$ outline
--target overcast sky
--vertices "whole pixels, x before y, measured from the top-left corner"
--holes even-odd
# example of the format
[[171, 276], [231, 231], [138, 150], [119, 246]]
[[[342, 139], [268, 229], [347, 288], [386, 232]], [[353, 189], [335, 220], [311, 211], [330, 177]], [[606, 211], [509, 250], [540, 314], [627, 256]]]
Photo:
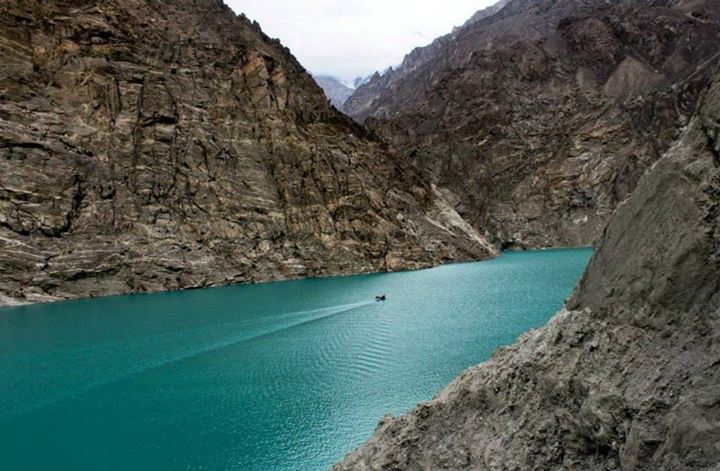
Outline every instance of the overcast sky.
[[451, 31], [453, 26], [460, 25], [477, 11], [491, 4], [495, 0], [225, 0], [235, 11], [244, 13], [251, 19], [258, 21], [266, 34], [281, 40], [311, 73], [332, 75], [347, 81], [400, 63], [403, 57], [415, 47], [427, 44], [437, 37]]

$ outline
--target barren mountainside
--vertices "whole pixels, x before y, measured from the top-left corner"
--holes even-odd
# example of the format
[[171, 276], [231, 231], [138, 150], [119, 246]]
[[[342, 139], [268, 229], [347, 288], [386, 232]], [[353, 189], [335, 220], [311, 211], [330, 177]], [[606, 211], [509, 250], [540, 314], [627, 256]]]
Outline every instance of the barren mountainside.
[[478, 259], [494, 255], [494, 249], [453, 211], [447, 202], [383, 144], [369, 139], [363, 129], [331, 108], [321, 90], [284, 47], [264, 35], [257, 26], [216, 0], [110, 0], [11, 0], [0, 3], [0, 205], [0, 303], [15, 300], [33, 301], [219, 285], [238, 282], [426, 267], [448, 260]]
[[442, 192], [464, 218], [498, 245], [528, 247], [589, 244], [597, 240], [615, 208], [633, 191], [640, 177], [667, 149], [694, 111], [700, 88], [720, 59], [719, 2], [606, 2], [565, 0], [549, 1], [510, 0], [494, 13], [475, 20], [430, 46], [410, 53], [401, 67], [358, 88], [344, 110], [394, 145]]
[[443, 46], [451, 42], [466, 28], [479, 21], [497, 14], [510, 0], [501, 0], [497, 3], [477, 12], [461, 27], [456, 29], [451, 33], [436, 39], [428, 45], [416, 48], [407, 55], [397, 69], [390, 67], [380, 75], [379, 71], [355, 84], [357, 88], [345, 102], [342, 109], [349, 115], [361, 121], [370, 114], [375, 114], [379, 113], [378, 107], [382, 106], [378, 97], [402, 78], [413, 73], [426, 63], [435, 59], [444, 50]]
[[346, 100], [352, 95], [353, 89], [345, 85], [335, 78], [328, 76], [314, 76], [314, 78], [317, 83], [323, 90], [333, 106], [339, 109], [341, 109]]
[[422, 404], [404, 417], [382, 419], [373, 438], [335, 467], [335, 471], [390, 470], [597, 470], [654, 471], [717, 470], [720, 458], [720, 234], [720, 73], [703, 94], [702, 104], [680, 137], [640, 180], [632, 196], [620, 206], [609, 223], [589, 267], [566, 308], [544, 328], [525, 335], [515, 345], [498, 351], [487, 363], [467, 370], [430, 403]]
[[462, 27], [409, 55], [398, 69], [371, 77], [348, 101], [344, 109], [367, 128], [337, 111], [289, 50], [217, 0], [4, 0], [0, 7], [0, 305], [281, 279], [423, 268], [446, 262], [483, 259], [497, 255], [497, 246], [530, 247], [597, 243], [593, 260], [566, 306], [546, 327], [529, 333], [479, 366], [470, 368], [431, 401], [400, 417], [384, 417], [370, 440], [335, 467], [336, 471], [458, 470], [717, 471], [720, 460], [720, 13], [719, 0], [507, 0], [477, 14]]

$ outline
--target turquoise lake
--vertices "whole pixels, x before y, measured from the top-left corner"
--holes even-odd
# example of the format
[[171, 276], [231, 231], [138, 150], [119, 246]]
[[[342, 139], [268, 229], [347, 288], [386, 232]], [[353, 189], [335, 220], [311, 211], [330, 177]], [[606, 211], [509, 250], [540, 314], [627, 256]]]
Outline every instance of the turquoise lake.
[[[489, 262], [451, 265], [423, 271], [241, 286], [172, 293], [129, 296], [0, 309], [0, 470], [243, 470], [325, 470], [368, 437], [383, 414], [400, 414], [422, 401], [429, 400], [464, 369], [487, 359], [498, 346], [510, 344], [526, 331], [544, 325], [573, 290], [592, 254], [591, 249], [567, 249], [504, 254]], [[374, 296], [385, 293], [388, 302], [375, 303]]]

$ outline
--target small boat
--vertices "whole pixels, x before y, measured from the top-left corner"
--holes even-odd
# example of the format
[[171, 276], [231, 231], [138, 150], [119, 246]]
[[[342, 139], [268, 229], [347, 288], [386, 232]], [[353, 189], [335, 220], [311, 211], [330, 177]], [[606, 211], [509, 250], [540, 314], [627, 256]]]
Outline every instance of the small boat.
[[386, 295], [383, 294], [375, 297], [376, 302], [381, 302], [386, 301]]

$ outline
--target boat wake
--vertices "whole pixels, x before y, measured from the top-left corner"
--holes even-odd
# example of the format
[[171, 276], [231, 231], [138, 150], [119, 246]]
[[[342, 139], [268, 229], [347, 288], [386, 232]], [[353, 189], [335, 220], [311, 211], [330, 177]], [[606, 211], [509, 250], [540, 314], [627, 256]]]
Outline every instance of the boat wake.
[[[309, 310], [295, 311], [259, 319], [239, 321], [177, 332], [144, 337], [132, 341], [101, 344], [86, 348], [41, 353], [26, 356], [23, 362], [35, 367], [0, 371], [0, 381], [18, 385], [27, 382], [26, 388], [19, 387], [12, 398], [0, 399], [1, 421], [8, 420], [23, 414], [67, 400], [75, 398], [92, 390], [155, 370], [250, 341], [271, 336], [312, 323], [317, 322], [376, 303], [369, 301]], [[37, 365], [41, 365], [46, 373], [43, 377], [67, 373], [68, 358], [77, 364], [67, 381], [67, 389], [61, 386], [50, 391], [38, 384]], [[164, 351], [162, 357], [149, 361], [147, 355], [164, 347], [172, 352]], [[34, 388], [40, 388], [42, 396], [28, 404], [28, 398]], [[120, 365], [107, 365], [107, 358], [111, 358]], [[192, 339], [203, 339], [202, 345], [193, 344]], [[65, 366], [56, 370], [53, 366], [57, 361]], [[35, 374], [21, 377], [29, 371]], [[108, 371], [115, 374], [101, 376]], [[269, 325], [257, 327], [264, 323]]]

